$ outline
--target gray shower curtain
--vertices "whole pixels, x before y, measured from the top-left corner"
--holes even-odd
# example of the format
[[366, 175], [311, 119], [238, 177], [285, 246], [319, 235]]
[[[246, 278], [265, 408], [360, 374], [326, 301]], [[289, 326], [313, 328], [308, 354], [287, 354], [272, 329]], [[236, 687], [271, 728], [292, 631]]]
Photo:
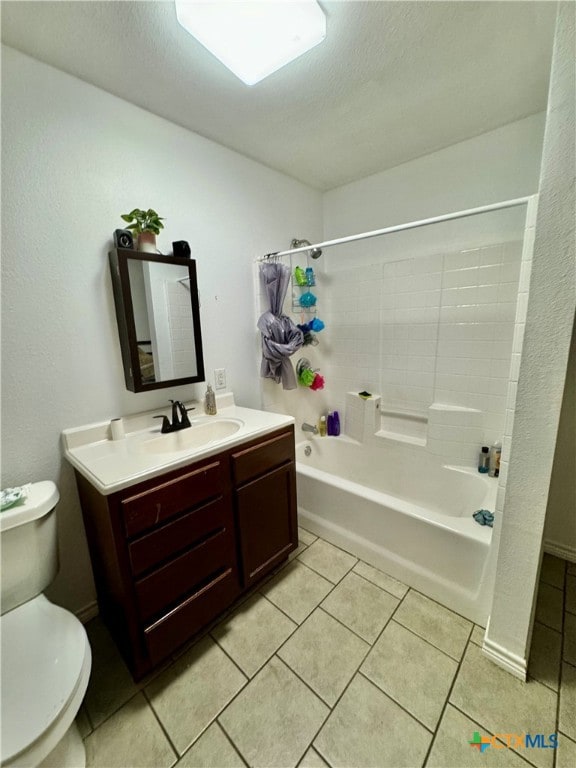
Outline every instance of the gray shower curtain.
[[282, 383], [284, 389], [288, 390], [297, 388], [296, 377], [289, 357], [303, 345], [304, 338], [303, 334], [288, 316], [281, 314], [283, 304], [290, 278], [290, 267], [277, 263], [262, 263], [259, 270], [261, 284], [269, 303], [270, 309], [262, 314], [258, 321], [257, 326], [262, 335], [262, 352], [261, 377], [271, 379], [278, 383]]

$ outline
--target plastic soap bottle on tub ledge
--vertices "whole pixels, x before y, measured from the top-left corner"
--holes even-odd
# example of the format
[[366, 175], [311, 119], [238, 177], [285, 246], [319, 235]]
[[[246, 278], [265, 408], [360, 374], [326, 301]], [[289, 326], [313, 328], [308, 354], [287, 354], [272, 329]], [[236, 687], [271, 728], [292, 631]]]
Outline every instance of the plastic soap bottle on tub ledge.
[[340, 421], [338, 411], [334, 411], [329, 413], [327, 419], [327, 434], [330, 436], [336, 436], [340, 435]]
[[501, 442], [497, 441], [490, 447], [489, 458], [489, 477], [499, 477], [502, 446]]

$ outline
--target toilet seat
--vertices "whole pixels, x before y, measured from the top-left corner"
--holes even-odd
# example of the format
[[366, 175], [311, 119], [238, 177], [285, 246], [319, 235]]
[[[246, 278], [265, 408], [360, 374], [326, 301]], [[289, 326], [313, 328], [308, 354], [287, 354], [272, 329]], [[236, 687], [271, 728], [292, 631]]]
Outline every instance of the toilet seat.
[[1, 708], [2, 716], [1, 765], [38, 765], [50, 752], [66, 732], [75, 718], [87, 687], [91, 664], [91, 652], [84, 626], [73, 614], [53, 604], [42, 594], [0, 617], [1, 627], [2, 694]]

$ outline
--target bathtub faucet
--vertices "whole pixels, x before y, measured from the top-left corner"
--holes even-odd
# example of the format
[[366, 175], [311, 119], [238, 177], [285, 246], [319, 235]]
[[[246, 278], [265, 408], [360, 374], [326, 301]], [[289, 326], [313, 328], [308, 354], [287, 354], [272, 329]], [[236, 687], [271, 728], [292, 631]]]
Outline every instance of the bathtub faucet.
[[305, 432], [310, 432], [313, 434], [318, 434], [318, 428], [314, 425], [309, 424], [307, 423], [303, 423], [301, 429]]

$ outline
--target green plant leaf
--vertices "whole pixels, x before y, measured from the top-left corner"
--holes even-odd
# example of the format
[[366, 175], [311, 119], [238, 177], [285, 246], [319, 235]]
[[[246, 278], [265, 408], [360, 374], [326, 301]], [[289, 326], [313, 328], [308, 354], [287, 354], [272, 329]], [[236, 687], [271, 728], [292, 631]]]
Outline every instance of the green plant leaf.
[[135, 234], [139, 234], [143, 232], [150, 232], [156, 235], [165, 227], [161, 222], [163, 218], [158, 216], [157, 212], [152, 209], [144, 210], [135, 208], [128, 214], [122, 214], [121, 217], [125, 222], [131, 222], [127, 228], [132, 230]]

